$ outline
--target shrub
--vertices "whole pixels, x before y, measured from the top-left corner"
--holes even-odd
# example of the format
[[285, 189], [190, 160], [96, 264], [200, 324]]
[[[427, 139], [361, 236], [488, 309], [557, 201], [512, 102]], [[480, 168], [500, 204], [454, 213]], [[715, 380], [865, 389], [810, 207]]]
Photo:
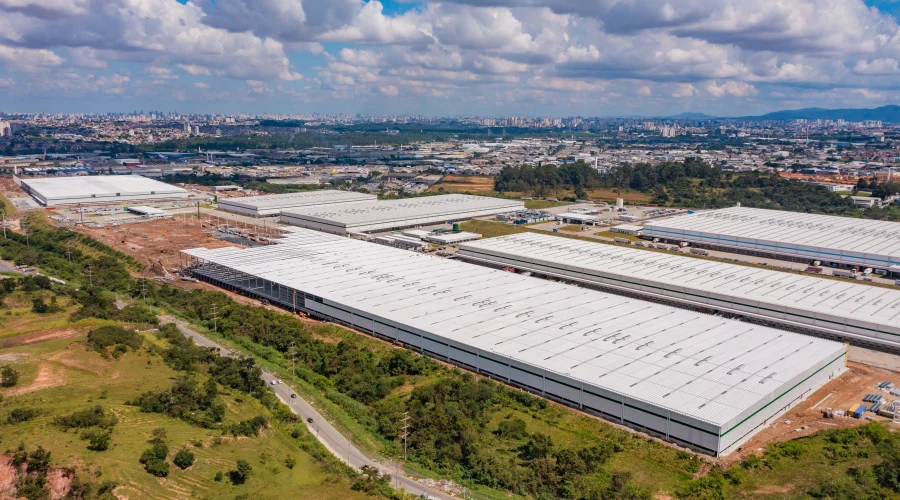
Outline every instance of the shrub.
[[36, 297], [32, 299], [32, 312], [39, 314], [43, 314], [48, 313], [49, 307], [46, 303], [42, 297]]
[[8, 424], [14, 424], [24, 422], [32, 419], [39, 415], [39, 410], [30, 408], [14, 408], [10, 413], [7, 420]]
[[16, 370], [10, 366], [4, 366], [0, 371], [0, 386], [5, 387], [13, 387], [17, 385], [19, 379], [20, 373]]
[[236, 463], [236, 469], [229, 471], [229, 477], [233, 484], [237, 485], [244, 484], [249, 477], [252, 468], [249, 463], [244, 460], [238, 460]]
[[149, 473], [157, 477], [166, 477], [169, 472], [169, 466], [168, 462], [161, 460], [153, 459], [145, 463], [145, 470]]
[[82, 439], [89, 441], [88, 449], [94, 451], [105, 451], [108, 449], [111, 442], [111, 432], [102, 430], [90, 430], [82, 433], [81, 438]]
[[214, 479], [215, 480], [213, 481], [220, 482], [224, 479], [224, 474], [220, 471], [219, 471], [215, 474]]
[[285, 466], [289, 469], [293, 469], [296, 465], [296, 460], [293, 455], [288, 455], [285, 459], [284, 464], [285, 462]]
[[499, 423], [497, 432], [502, 438], [513, 439], [519, 439], [527, 437], [526, 423], [521, 418], [516, 418], [514, 419], [504, 420]]
[[110, 412], [106, 412], [101, 406], [97, 405], [92, 408], [74, 412], [67, 416], [61, 416], [56, 419], [55, 423], [65, 431], [75, 428], [81, 428], [100, 427], [106, 429], [110, 429], [118, 423], [117, 417]]
[[231, 425], [228, 430], [234, 436], [256, 437], [261, 429], [266, 426], [267, 421], [263, 416], [258, 416], [251, 419], [238, 422]]
[[195, 459], [195, 455], [191, 452], [183, 448], [177, 453], [173, 459], [173, 463], [181, 469], [183, 470], [189, 467], [193, 464]]
[[137, 349], [142, 345], [143, 337], [139, 334], [133, 331], [117, 326], [105, 326], [92, 330], [88, 334], [88, 344], [105, 358], [109, 359], [110, 351], [114, 358], [118, 358], [122, 353], [126, 352], [128, 347], [133, 349]]
[[162, 442], [155, 442], [152, 447], [144, 451], [139, 460], [143, 464], [153, 460], [157, 460], [164, 461], [168, 454], [169, 450], [167, 445]]

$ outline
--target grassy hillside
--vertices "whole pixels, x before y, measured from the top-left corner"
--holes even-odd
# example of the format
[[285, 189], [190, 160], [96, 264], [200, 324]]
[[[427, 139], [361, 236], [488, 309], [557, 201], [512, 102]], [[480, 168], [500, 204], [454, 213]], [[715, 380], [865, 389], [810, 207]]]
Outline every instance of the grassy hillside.
[[[148, 412], [133, 404], [142, 394], [165, 392], [184, 376], [203, 384], [212, 377], [213, 361], [204, 360], [204, 351], [192, 352], [195, 360], [190, 366], [173, 366], [173, 359], [185, 359], [170, 341], [152, 332], [137, 333], [136, 348], [112, 345], [98, 349], [95, 337], [103, 326], [129, 325], [118, 321], [90, 318], [69, 322], [73, 301], [58, 290], [16, 291], [1, 294], [0, 321], [0, 368], [14, 371], [19, 378], [13, 386], [0, 389], [0, 442], [8, 454], [17, 451], [22, 444], [30, 454], [40, 446], [50, 453], [50, 464], [55, 470], [72, 471], [52, 484], [92, 483], [97, 489], [102, 483], [113, 482], [115, 495], [121, 498], [294, 498], [300, 490], [310, 498], [337, 499], [368, 497], [351, 490], [353, 477], [323, 452], [302, 423], [294, 423], [260, 391], [261, 397], [219, 383], [216, 399], [224, 408], [221, 421], [205, 427], [165, 413]], [[117, 422], [110, 427], [108, 448], [102, 451], [90, 449], [89, 435], [109, 432], [103, 425], [68, 429], [59, 419], [97, 409]], [[164, 429], [169, 474], [160, 478], [147, 472], [138, 459], [151, 445], [155, 429]], [[38, 314], [26, 307], [35, 297], [57, 297], [61, 312]], [[267, 424], [257, 433], [235, 435], [236, 424], [261, 417]], [[236, 484], [228, 478], [241, 459], [253, 468], [244, 484]], [[174, 456], [183, 448], [196, 456], [192, 465], [183, 470], [173, 463]]]

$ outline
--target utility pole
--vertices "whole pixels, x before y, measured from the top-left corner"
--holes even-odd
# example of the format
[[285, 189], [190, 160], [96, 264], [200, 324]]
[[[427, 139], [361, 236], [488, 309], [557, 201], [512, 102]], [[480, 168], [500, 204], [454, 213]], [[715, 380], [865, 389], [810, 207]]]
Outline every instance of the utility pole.
[[404, 461], [408, 460], [407, 459], [407, 447], [408, 429], [409, 425], [408, 422], [410, 418], [408, 411], [404, 412], [404, 416], [401, 420], [403, 423], [402, 428], [402, 432], [401, 436], [404, 441]]
[[89, 279], [90, 285], [93, 286], [92, 277], [92, 270], [93, 266], [91, 265], [89, 265], [87, 269], [88, 269]]
[[295, 363], [296, 346], [295, 342], [291, 342], [291, 349], [292, 371], [292, 375], [296, 376]]
[[141, 293], [143, 301], [146, 305], [146, 278], [142, 276], [141, 281]]
[[216, 304], [212, 304], [212, 308], [214, 323], [214, 333], [217, 333], [217, 306]]

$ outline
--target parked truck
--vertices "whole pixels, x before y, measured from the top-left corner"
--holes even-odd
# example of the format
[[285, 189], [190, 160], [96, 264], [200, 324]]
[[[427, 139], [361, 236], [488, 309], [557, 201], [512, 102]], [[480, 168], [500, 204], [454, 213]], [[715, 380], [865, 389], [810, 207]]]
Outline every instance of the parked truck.
[[709, 252], [707, 250], [696, 248], [692, 248], [688, 251], [690, 251], [690, 253], [698, 255], [709, 256]]
[[631, 241], [625, 238], [616, 237], [615, 239], [614, 237], [614, 242], [626, 244], [631, 244]]
[[850, 270], [834, 270], [832, 273], [834, 276], [848, 278], [852, 279], [856, 279], [857, 275], [856, 276], [856, 271]]

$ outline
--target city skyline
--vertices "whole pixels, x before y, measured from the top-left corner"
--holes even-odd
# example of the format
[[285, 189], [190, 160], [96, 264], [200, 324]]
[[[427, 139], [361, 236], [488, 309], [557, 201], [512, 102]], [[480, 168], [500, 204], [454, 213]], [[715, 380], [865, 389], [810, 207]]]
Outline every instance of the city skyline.
[[0, 0], [0, 109], [11, 112], [112, 112], [136, 109], [175, 109], [185, 113], [334, 113], [496, 116], [663, 116], [697, 111], [718, 116], [745, 116], [805, 107], [876, 107], [900, 101], [900, 29], [897, 19], [900, 3], [890, 0], [837, 2], [802, 0], [787, 5], [777, 2], [679, 1], [453, 0], [442, 2], [340, 0], [328, 3], [294, 0], [197, 0], [190, 2], [170, 0]]

